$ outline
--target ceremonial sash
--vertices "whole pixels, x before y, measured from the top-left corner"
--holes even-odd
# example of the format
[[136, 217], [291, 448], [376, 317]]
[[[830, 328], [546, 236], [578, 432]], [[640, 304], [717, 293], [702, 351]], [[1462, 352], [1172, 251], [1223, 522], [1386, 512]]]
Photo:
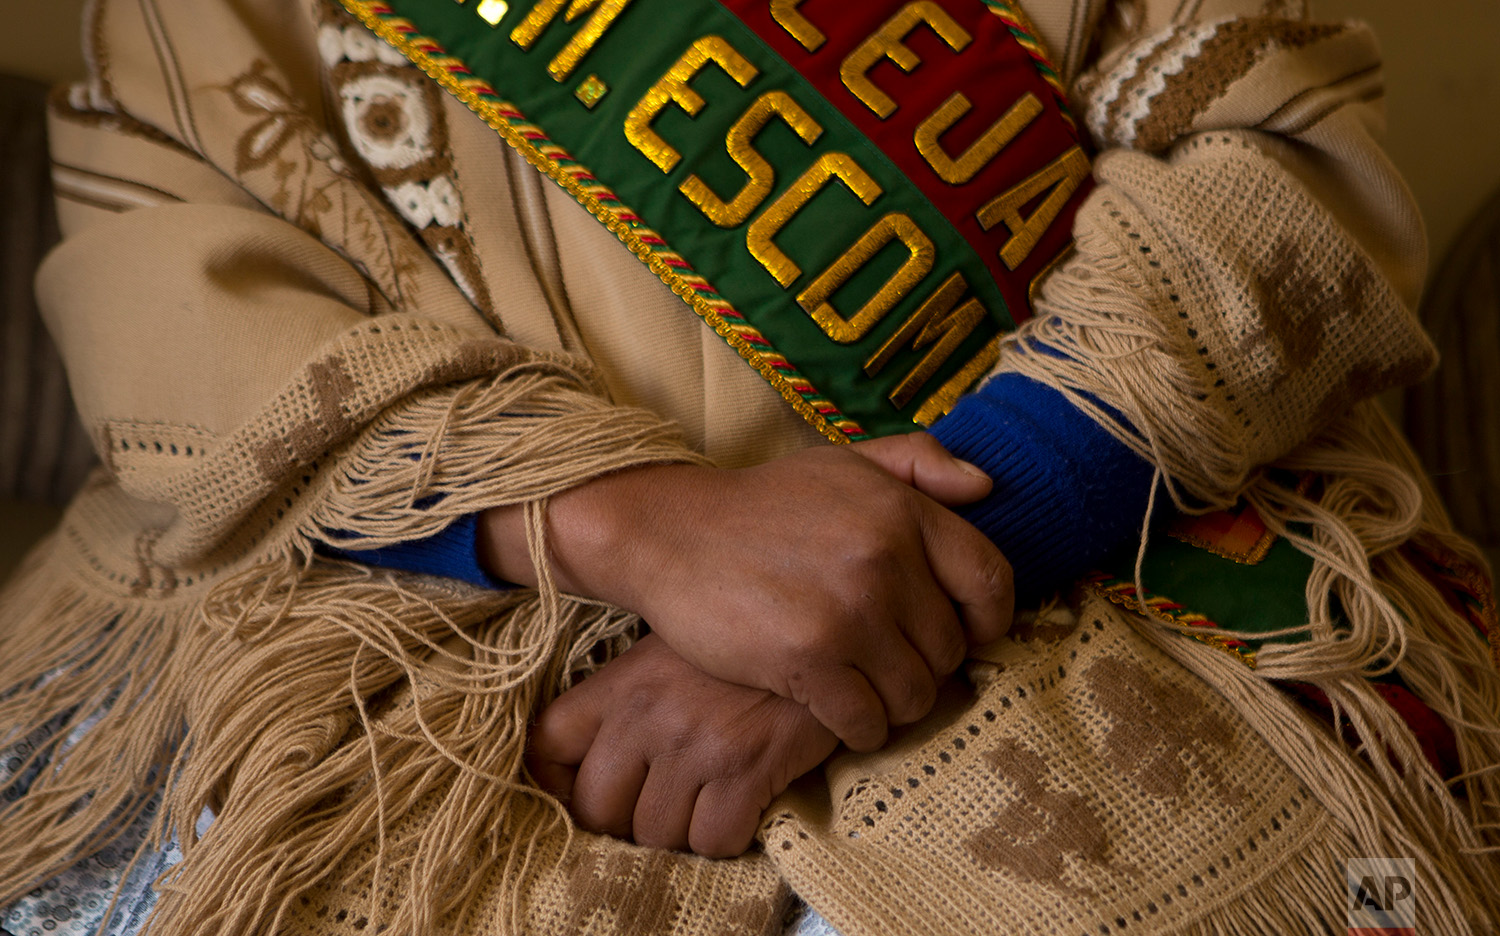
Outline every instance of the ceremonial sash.
[[1000, 335], [1029, 316], [1029, 289], [1068, 246], [1074, 210], [1088, 189], [1090, 171], [1057, 77], [1018, 9], [1003, 0], [768, 0], [342, 0], [372, 29], [459, 98], [594, 214], [823, 434], [838, 442], [909, 430], [933, 422], [998, 361]]

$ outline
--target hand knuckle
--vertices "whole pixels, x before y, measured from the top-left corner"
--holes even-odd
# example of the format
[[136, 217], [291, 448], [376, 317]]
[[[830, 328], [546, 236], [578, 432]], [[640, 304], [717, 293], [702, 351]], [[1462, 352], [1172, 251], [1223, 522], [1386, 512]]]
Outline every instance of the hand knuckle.
[[920, 673], [911, 669], [898, 676], [897, 695], [895, 710], [891, 713], [892, 720], [907, 724], [924, 716], [930, 709], [935, 697], [935, 687], [924, 667]]
[[703, 741], [703, 733], [698, 718], [698, 712], [685, 708], [673, 706], [667, 709], [652, 726], [656, 739], [655, 746], [658, 758], [679, 758], [684, 753], [700, 747]]
[[818, 615], [813, 623], [796, 634], [792, 641], [789, 657], [796, 662], [801, 670], [814, 670], [826, 666], [828, 660], [838, 654], [842, 643], [841, 637], [843, 612], [836, 609], [829, 609]]
[[892, 537], [872, 532], [850, 544], [845, 553], [845, 574], [841, 591], [845, 595], [862, 597], [884, 588], [891, 581], [899, 560]]
[[751, 746], [738, 739], [732, 739], [716, 734], [704, 753], [705, 774], [730, 780], [742, 775], [755, 759]]
[[845, 719], [861, 736], [882, 732], [886, 723], [886, 713], [878, 698], [872, 697], [851, 690], [843, 693], [838, 710], [844, 713]]

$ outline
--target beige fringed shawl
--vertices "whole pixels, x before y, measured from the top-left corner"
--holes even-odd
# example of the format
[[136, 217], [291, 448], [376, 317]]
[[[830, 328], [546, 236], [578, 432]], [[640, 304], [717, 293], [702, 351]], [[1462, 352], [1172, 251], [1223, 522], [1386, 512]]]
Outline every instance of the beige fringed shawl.
[[[1027, 3], [1077, 89], [1103, 183], [1078, 220], [1079, 254], [1047, 283], [1041, 316], [1016, 338], [1067, 354], [1007, 354], [1000, 365], [1048, 380], [1161, 467], [1175, 497], [1201, 508], [1244, 494], [1315, 559], [1305, 643], [1262, 651], [1257, 669], [1093, 597], [1033, 614], [969, 666], [973, 684], [878, 755], [838, 757], [775, 803], [762, 828], [763, 850], [729, 863], [658, 853], [572, 831], [558, 806], [528, 786], [520, 763], [527, 723], [536, 708], [626, 645], [639, 622], [625, 612], [543, 590], [496, 592], [327, 560], [317, 543], [375, 546], [420, 537], [487, 505], [528, 504], [534, 557], [543, 558], [546, 497], [604, 472], [660, 461], [754, 462], [812, 443], [816, 437], [596, 223], [507, 153], [491, 132], [327, 2], [99, 2], [88, 20], [93, 79], [55, 102], [53, 131], [65, 242], [41, 272], [39, 293], [105, 466], [0, 599], [0, 740], [29, 736], [39, 773], [25, 796], [0, 810], [0, 904], [111, 839], [159, 792], [186, 859], [166, 880], [152, 931], [164, 934], [427, 932], [771, 933], [795, 891], [848, 935], [899, 932], [1288, 932], [1342, 927], [1347, 860], [1398, 855], [1417, 862], [1424, 932], [1489, 932], [1499, 919], [1500, 684], [1483, 643], [1398, 547], [1419, 538], [1471, 563], [1393, 432], [1360, 397], [1427, 368], [1431, 351], [1408, 315], [1421, 277], [1420, 224], [1369, 134], [1375, 50], [1362, 28], [1295, 23], [1280, 4], [1145, 2], [1103, 21], [1101, 4]], [[1450, 791], [1363, 677], [1393, 667], [1454, 729], [1466, 774]], [[1369, 747], [1358, 757], [1274, 688], [1280, 678], [1316, 684]], [[1259, 481], [1265, 462], [1321, 475], [1316, 502]], [[1084, 52], [1102, 29], [1108, 56], [1084, 73]], [[206, 805], [218, 818], [201, 841], [190, 826]]]

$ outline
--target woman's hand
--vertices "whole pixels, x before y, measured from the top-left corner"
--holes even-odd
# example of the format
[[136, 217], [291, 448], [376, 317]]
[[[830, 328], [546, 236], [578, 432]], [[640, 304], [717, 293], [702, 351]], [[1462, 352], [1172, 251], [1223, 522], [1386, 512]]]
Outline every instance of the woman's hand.
[[[651, 466], [606, 476], [554, 498], [549, 514], [551, 558], [560, 587], [637, 611], [678, 654], [707, 673], [799, 702], [854, 750], [871, 751], [884, 743], [888, 725], [912, 723], [930, 711], [939, 681], [959, 667], [968, 646], [996, 639], [1008, 627], [1013, 606], [1009, 564], [987, 538], [943, 506], [971, 502], [989, 493], [990, 481], [977, 469], [953, 458], [925, 432], [846, 446], [813, 448], [751, 468], [727, 470], [688, 465]], [[485, 514], [486, 560], [500, 577], [527, 584], [534, 578], [514, 507]]]
[[531, 734], [527, 763], [539, 784], [568, 803], [574, 818], [586, 829], [629, 839], [646, 846], [693, 851], [709, 857], [734, 857], [749, 847], [765, 807], [797, 777], [819, 765], [837, 746], [837, 739], [801, 706], [766, 691], [739, 686], [706, 675], [678, 656], [658, 637], [651, 635], [557, 700], [542, 713]]

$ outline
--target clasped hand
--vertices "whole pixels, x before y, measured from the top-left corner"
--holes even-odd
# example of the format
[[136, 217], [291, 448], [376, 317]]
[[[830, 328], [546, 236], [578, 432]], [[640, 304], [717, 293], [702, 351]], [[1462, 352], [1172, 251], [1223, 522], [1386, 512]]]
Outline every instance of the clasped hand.
[[[664, 699], [699, 706], [702, 724], [713, 724], [726, 704], [778, 712], [764, 747], [803, 754], [837, 738], [856, 751], [875, 750], [884, 743], [889, 726], [915, 722], [932, 708], [939, 683], [960, 665], [969, 646], [994, 640], [1008, 627], [1013, 604], [1009, 564], [987, 538], [946, 508], [978, 500], [991, 490], [982, 472], [949, 456], [932, 437], [918, 433], [841, 447], [808, 450], [750, 468], [727, 470], [688, 465], [648, 466], [599, 479], [554, 498], [548, 521], [554, 574], [563, 589], [605, 600], [641, 614], [665, 648], [691, 668], [758, 695], [676, 691], [691, 681], [682, 667], [654, 666], [653, 690]], [[506, 515], [486, 516], [487, 561], [501, 576], [526, 583], [532, 574], [514, 522]], [[784, 778], [785, 758], [771, 757], [777, 769], [756, 773], [772, 794], [827, 755], [828, 750]], [[584, 765], [589, 752], [575, 744], [547, 751], [546, 763]], [[802, 706], [810, 717], [792, 717], [767, 696]], [[559, 735], [546, 729], [551, 711], [542, 719], [534, 749]], [[660, 843], [699, 846], [683, 829]], [[602, 680], [616, 666], [628, 676], [627, 655], [590, 681]], [[640, 655], [665, 659], [647, 643]]]

